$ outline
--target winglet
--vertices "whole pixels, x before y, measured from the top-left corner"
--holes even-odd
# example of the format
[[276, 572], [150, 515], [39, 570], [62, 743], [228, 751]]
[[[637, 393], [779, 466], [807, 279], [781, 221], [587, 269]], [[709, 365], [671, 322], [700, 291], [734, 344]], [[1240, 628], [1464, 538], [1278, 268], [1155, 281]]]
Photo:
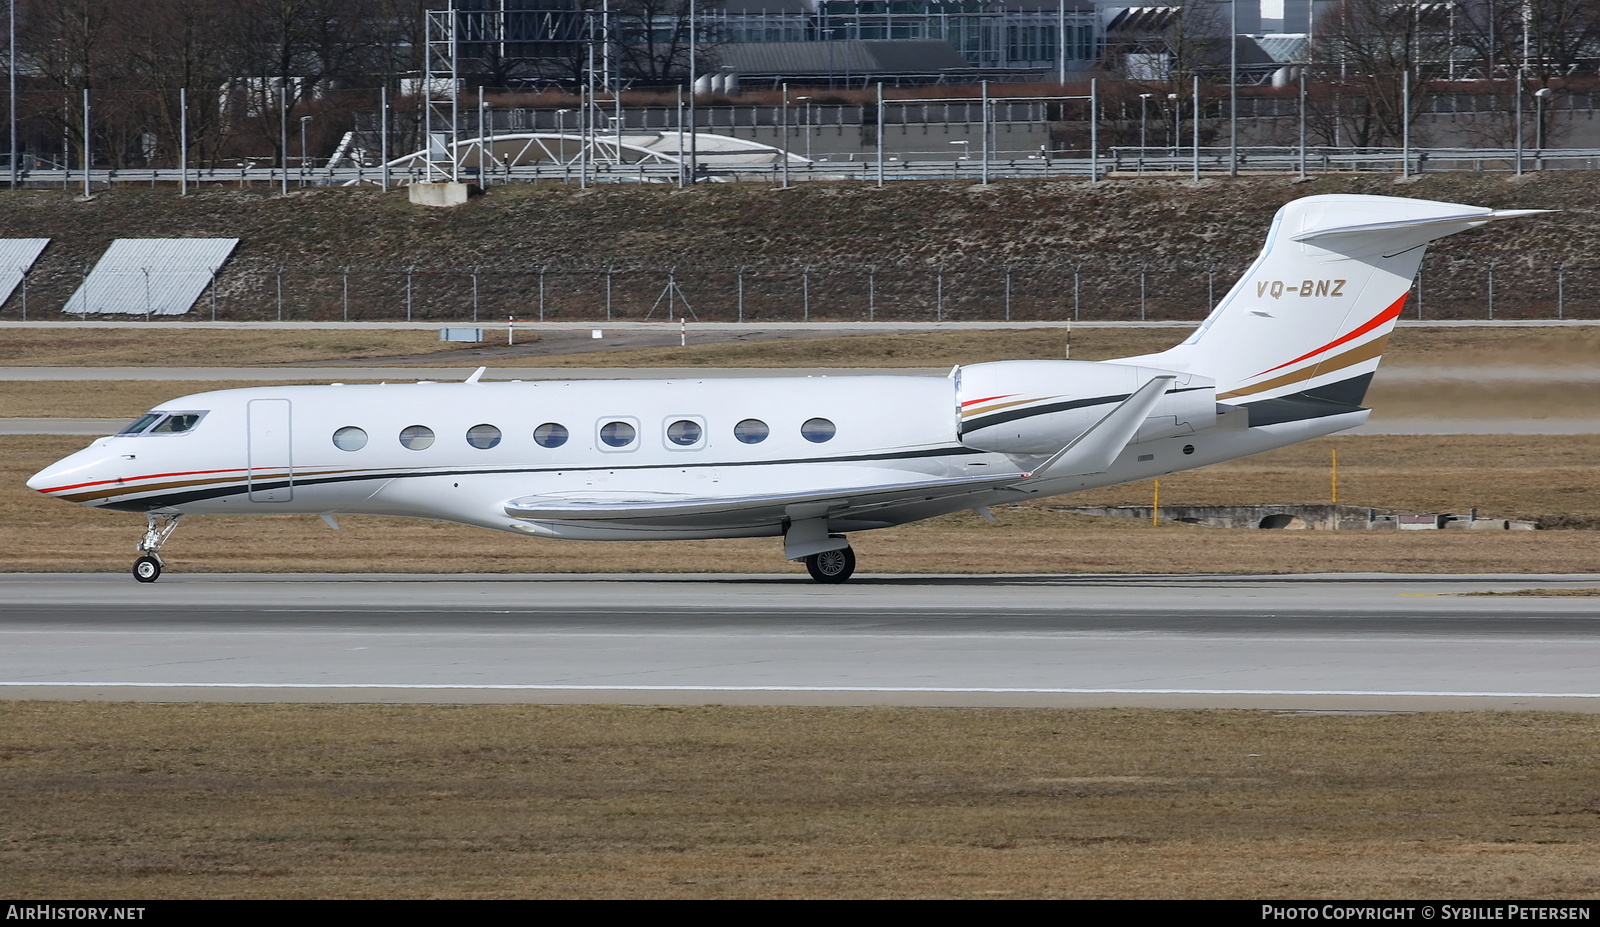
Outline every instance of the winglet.
[[467, 383], [477, 383], [487, 370], [487, 366], [481, 366], [463, 382]]
[[1027, 475], [1032, 480], [1106, 471], [1130, 442], [1151, 411], [1177, 378], [1171, 374], [1152, 378], [1083, 433]]

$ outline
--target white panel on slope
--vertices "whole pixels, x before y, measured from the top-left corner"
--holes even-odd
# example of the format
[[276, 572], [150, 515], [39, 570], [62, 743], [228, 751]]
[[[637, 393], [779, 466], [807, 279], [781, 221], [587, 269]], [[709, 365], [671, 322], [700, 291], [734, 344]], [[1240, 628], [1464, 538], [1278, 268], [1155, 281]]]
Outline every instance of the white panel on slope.
[[47, 238], [11, 238], [0, 240], [0, 305], [8, 300], [51, 240]]
[[62, 310], [70, 314], [103, 314], [176, 315], [188, 312], [238, 243], [238, 239], [118, 239], [111, 245]]

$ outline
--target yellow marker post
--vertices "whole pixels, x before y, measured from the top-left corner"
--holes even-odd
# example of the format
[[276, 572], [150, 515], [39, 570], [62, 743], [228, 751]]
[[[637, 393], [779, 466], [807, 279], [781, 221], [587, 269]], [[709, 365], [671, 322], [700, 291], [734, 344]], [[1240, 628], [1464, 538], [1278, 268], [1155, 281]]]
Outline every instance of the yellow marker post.
[[1160, 499], [1160, 482], [1158, 478], [1153, 481], [1154, 486], [1153, 491], [1152, 518], [1151, 522], [1152, 526], [1158, 525], [1158, 518]]

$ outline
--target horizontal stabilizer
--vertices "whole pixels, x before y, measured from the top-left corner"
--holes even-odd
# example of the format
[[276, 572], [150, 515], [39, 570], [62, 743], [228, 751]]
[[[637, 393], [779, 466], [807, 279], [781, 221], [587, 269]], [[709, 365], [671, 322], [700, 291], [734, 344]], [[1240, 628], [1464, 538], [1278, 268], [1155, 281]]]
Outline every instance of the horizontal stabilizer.
[[[1364, 250], [1376, 245], [1385, 253], [1396, 253], [1498, 220], [1515, 218], [1549, 211], [1537, 209], [1519, 209], [1499, 210], [1463, 206], [1456, 204], [1430, 203], [1426, 205], [1448, 207], [1450, 211], [1435, 215], [1413, 215], [1375, 221], [1347, 222], [1342, 215], [1309, 216], [1306, 228], [1289, 236], [1292, 241], [1312, 244], [1330, 251], [1343, 252], [1356, 245]], [[1320, 224], [1318, 220], [1329, 221], [1326, 225]]]
[[1106, 471], [1134, 437], [1162, 396], [1176, 380], [1175, 375], [1153, 377], [1065, 447], [1031, 472], [1033, 479], [1062, 477]]

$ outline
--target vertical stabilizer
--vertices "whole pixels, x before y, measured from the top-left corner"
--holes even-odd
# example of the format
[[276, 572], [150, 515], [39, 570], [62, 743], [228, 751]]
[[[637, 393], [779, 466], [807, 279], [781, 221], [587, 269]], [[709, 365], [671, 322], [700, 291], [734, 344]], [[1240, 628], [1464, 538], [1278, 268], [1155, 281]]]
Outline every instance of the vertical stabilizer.
[[1324, 415], [1358, 408], [1386, 346], [1429, 242], [1497, 219], [1514, 217], [1541, 210], [1499, 210], [1415, 199], [1362, 195], [1321, 195], [1291, 201], [1278, 211], [1261, 254], [1192, 336], [1172, 350], [1124, 361], [1200, 374], [1216, 380], [1218, 401], [1252, 407], [1252, 425]]

